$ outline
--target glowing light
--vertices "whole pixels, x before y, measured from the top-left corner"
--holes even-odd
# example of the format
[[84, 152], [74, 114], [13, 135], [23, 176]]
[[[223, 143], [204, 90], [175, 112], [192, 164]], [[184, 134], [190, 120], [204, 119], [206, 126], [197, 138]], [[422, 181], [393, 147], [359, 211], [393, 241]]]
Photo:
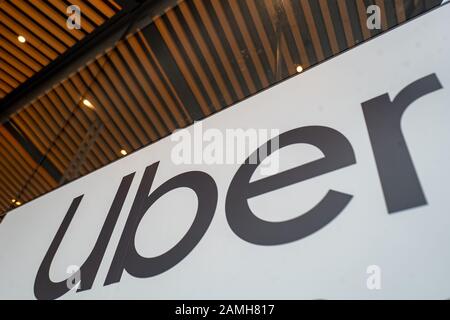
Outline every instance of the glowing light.
[[127, 155], [127, 151], [123, 149], [119, 152], [124, 156]]
[[303, 67], [300, 65], [298, 65], [296, 69], [297, 72], [300, 73], [303, 71]]
[[24, 36], [20, 35], [18, 37], [18, 41], [22, 43], [25, 43], [26, 42], [26, 38]]
[[83, 103], [84, 105], [88, 107], [93, 109], [94, 107], [94, 106], [89, 100], [85, 99], [84, 98]]

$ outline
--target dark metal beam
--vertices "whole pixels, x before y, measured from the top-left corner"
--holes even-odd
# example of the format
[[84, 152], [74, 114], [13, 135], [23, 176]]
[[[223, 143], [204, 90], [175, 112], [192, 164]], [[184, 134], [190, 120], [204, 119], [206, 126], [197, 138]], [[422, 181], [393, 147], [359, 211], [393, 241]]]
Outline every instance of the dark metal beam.
[[155, 54], [159, 62], [170, 75], [175, 88], [189, 113], [189, 116], [194, 120], [199, 120], [205, 117], [198, 102], [191, 90], [188, 84], [182, 75], [182, 73], [178, 67], [178, 65], [171, 54], [156, 26], [152, 24], [144, 28], [142, 32], [147, 41], [153, 41], [159, 44], [153, 48]]
[[16, 140], [27, 152], [36, 163], [37, 164], [41, 164], [40, 166], [48, 172], [53, 179], [58, 183], [61, 179], [62, 175], [59, 171], [48, 158], [44, 157], [44, 156], [37, 148], [13, 122], [9, 121], [3, 124], [4, 127]]

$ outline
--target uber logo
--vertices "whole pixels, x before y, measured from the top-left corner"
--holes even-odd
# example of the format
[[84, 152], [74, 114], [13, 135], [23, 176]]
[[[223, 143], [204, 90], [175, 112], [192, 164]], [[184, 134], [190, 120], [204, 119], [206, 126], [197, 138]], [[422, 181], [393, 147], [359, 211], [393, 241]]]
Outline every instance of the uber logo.
[[[203, 171], [191, 171], [180, 174], [157, 186], [152, 186], [160, 163], [156, 162], [147, 167], [141, 180], [105, 281], [104, 286], [120, 281], [124, 271], [135, 277], [143, 278], [156, 276], [170, 269], [181, 261], [194, 249], [208, 229], [216, 209], [218, 197], [218, 188], [213, 177]], [[317, 147], [324, 154], [322, 158], [252, 182], [250, 178], [264, 159], [277, 150], [269, 146], [273, 138], [255, 150], [257, 161], [251, 163], [247, 161], [239, 167], [228, 188], [225, 206], [226, 218], [231, 229], [242, 240], [258, 245], [266, 246], [284, 244], [302, 239], [323, 228], [344, 210], [354, 195], [331, 189], [312, 209], [293, 219], [281, 222], [270, 222], [258, 218], [248, 205], [248, 199], [337, 170], [356, 164], [354, 150], [349, 140], [341, 133], [333, 128], [322, 126], [304, 126], [285, 132], [274, 138], [278, 140], [278, 149], [294, 144], [305, 143]], [[442, 88], [436, 74], [431, 74], [408, 85], [392, 100], [387, 93], [361, 103], [387, 208], [389, 214], [428, 204], [402, 132], [400, 122], [405, 110], [418, 99]], [[197, 194], [198, 206], [195, 218], [188, 232], [175, 246], [160, 256], [148, 258], [141, 256], [136, 249], [134, 239], [141, 220], [155, 202], [166, 194], [178, 188], [189, 188]], [[93, 249], [79, 271], [82, 276], [77, 292], [91, 289], [116, 223], [134, 178], [135, 172], [123, 177], [99, 235]], [[66, 281], [54, 282], [50, 279], [49, 272], [52, 261], [65, 234], [83, 198], [83, 194], [73, 200], [37, 272], [34, 287], [35, 296], [39, 299], [56, 299], [69, 291]], [[258, 152], [261, 147], [271, 151], [267, 154]]]

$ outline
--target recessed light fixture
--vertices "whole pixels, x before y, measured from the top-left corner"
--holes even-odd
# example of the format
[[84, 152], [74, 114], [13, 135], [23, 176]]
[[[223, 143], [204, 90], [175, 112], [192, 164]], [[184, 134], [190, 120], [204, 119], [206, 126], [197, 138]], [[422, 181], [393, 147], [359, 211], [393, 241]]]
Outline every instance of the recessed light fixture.
[[84, 98], [83, 103], [84, 105], [88, 107], [93, 109], [94, 107], [93, 105], [89, 100], [85, 99]]
[[127, 155], [127, 151], [123, 149], [119, 152], [124, 156]]
[[21, 202], [19, 201], [17, 201], [15, 202], [16, 206], [20, 206], [21, 204]]
[[11, 202], [14, 203], [16, 202], [16, 199], [12, 199]]
[[300, 73], [303, 71], [303, 67], [300, 65], [298, 65], [296, 69], [297, 72]]
[[26, 38], [24, 36], [20, 35], [18, 37], [18, 41], [22, 43], [25, 43], [26, 42]]

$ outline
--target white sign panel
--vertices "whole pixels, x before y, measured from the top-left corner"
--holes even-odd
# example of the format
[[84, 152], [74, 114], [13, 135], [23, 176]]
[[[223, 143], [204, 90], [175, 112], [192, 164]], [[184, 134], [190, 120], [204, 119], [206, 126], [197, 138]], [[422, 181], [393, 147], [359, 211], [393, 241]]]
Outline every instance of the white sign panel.
[[[444, 6], [242, 102], [191, 127], [175, 139], [168, 137], [10, 212], [0, 227], [0, 298], [52, 299], [129, 298], [165, 299], [309, 299], [450, 298], [450, 187], [450, 37], [449, 32], [450, 6]], [[204, 150], [219, 138], [226, 154], [230, 153], [226, 130], [265, 130], [278, 133], [258, 143], [251, 151], [270, 150], [254, 162], [232, 161], [221, 162], [210, 155], [189, 163], [183, 160], [182, 140], [190, 136], [193, 147], [197, 149], [199, 125], [203, 133], [200, 137]], [[277, 169], [269, 174], [261, 170], [276, 157]]]

